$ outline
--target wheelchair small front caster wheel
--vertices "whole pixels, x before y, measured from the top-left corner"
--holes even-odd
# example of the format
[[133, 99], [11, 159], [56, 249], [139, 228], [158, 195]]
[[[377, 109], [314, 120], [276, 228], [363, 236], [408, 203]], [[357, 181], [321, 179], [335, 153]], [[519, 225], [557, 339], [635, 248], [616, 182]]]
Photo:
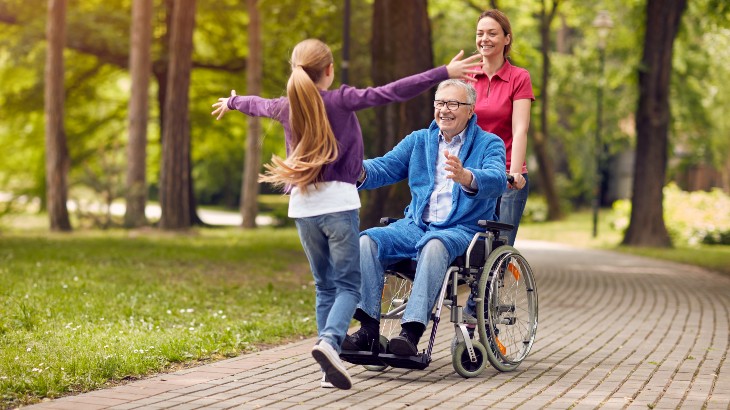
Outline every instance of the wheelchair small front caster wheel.
[[462, 342], [457, 345], [452, 356], [452, 363], [454, 368], [459, 375], [465, 378], [471, 378], [480, 375], [486, 367], [487, 361], [487, 352], [485, 347], [478, 341], [472, 339], [472, 343], [475, 353], [476, 361], [472, 362], [467, 349], [466, 342]]
[[[388, 348], [388, 343], [389, 343], [388, 339], [384, 336], [380, 334], [379, 341], [379, 345], [380, 353], [386, 353]], [[385, 370], [389, 366], [382, 364], [384, 365], [362, 365], [366, 370], [380, 372]]]

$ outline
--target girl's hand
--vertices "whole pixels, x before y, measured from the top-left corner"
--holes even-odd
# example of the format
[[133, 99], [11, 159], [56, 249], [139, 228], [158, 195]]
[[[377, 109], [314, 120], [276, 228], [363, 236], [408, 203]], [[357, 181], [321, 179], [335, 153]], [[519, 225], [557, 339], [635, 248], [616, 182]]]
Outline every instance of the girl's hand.
[[450, 78], [454, 79], [458, 79], [475, 82], [474, 75], [481, 73], [481, 69], [475, 69], [476, 66], [481, 68], [482, 62], [482, 56], [478, 54], [473, 55], [461, 60], [461, 57], [465, 54], [462, 49], [451, 61], [447, 66], [447, 70]]
[[[228, 102], [229, 98], [219, 98], [217, 103], [211, 105], [216, 109], [210, 115], [217, 115], [216, 121], [224, 116], [226, 112], [231, 111], [228, 107]], [[231, 98], [237, 95], [234, 89], [231, 92]]]

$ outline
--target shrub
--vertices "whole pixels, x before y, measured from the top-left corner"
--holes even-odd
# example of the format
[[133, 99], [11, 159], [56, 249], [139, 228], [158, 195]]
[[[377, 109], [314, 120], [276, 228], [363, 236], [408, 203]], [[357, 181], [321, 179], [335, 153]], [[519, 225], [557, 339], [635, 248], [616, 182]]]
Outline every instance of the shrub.
[[[674, 241], [695, 245], [702, 243], [730, 245], [730, 197], [717, 188], [708, 192], [702, 191], [687, 192], [682, 190], [674, 183], [670, 183], [663, 189], [664, 199], [663, 205], [665, 222], [670, 235]], [[615, 230], [623, 231], [628, 227], [632, 203], [628, 200], [620, 200], [613, 203], [613, 213], [611, 225]]]

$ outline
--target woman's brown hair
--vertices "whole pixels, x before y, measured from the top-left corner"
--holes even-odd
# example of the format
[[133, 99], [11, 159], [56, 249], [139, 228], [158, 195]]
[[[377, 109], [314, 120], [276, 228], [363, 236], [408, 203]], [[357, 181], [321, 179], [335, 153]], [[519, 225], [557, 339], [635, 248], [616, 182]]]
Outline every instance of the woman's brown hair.
[[333, 63], [332, 52], [326, 44], [316, 39], [308, 39], [297, 44], [292, 52], [291, 61], [292, 72], [287, 84], [287, 95], [289, 103], [289, 116], [291, 135], [289, 151], [286, 160], [272, 155], [272, 164], [265, 165], [266, 173], [259, 176], [259, 182], [269, 182], [276, 186], [295, 186], [306, 192], [307, 186], [320, 180], [323, 166], [336, 160], [338, 153], [338, 145], [328, 119], [323, 100], [315, 83], [325, 74], [325, 70]]

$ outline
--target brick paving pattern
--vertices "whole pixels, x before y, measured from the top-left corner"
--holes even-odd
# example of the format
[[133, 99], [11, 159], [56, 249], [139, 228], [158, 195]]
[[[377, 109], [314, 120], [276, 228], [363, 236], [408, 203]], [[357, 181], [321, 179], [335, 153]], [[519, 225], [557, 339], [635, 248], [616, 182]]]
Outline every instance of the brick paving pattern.
[[252, 409], [256, 408], [287, 409], [462, 409], [541, 409], [730, 409], [730, 363], [727, 358], [730, 335], [730, 278], [696, 268], [604, 251], [581, 250], [546, 243], [522, 241], [517, 244], [535, 271], [539, 298], [539, 326], [533, 351], [516, 371], [502, 374], [489, 366], [478, 378], [465, 379], [456, 374], [451, 364], [450, 345], [454, 332], [449, 321], [442, 321], [430, 366], [424, 370], [389, 369], [376, 373], [355, 365], [347, 365], [354, 382], [351, 391], [319, 388], [321, 374], [310, 354], [312, 339], [169, 374], [165, 374], [121, 386], [36, 404], [32, 409]]

